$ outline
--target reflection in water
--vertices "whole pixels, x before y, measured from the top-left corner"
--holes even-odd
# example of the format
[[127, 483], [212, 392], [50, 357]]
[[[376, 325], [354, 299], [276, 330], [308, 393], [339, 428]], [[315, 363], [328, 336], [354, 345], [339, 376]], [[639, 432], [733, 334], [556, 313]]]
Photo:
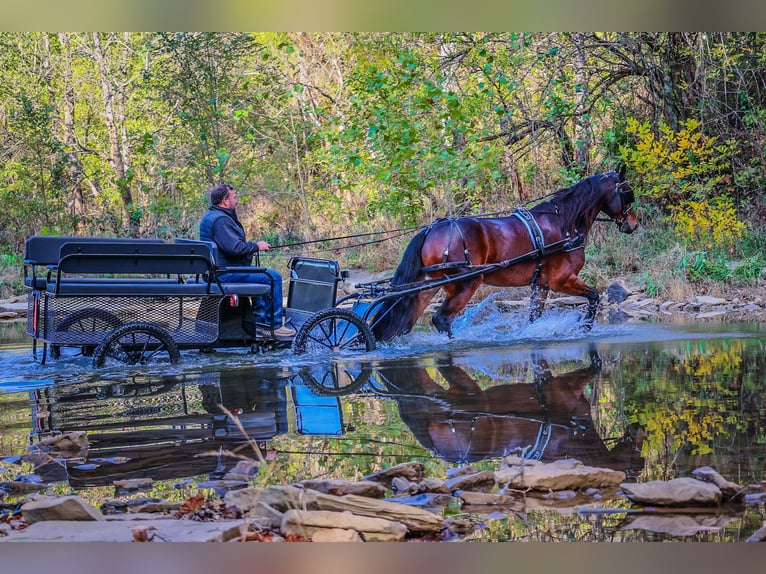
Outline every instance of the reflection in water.
[[343, 428], [339, 399], [316, 396], [303, 384], [300, 374], [272, 370], [260, 371], [264, 376], [250, 377], [255, 371], [233, 370], [205, 372], [161, 379], [158, 383], [131, 380], [120, 382], [45, 387], [31, 392], [33, 439], [40, 439], [59, 433], [78, 430], [86, 431], [89, 443], [86, 463], [66, 465], [45, 455], [33, 455], [31, 461], [37, 463], [36, 473], [46, 482], [67, 481], [74, 487], [109, 485], [112, 481], [132, 478], [173, 479], [207, 473], [214, 477], [218, 469], [229, 468], [237, 462], [237, 455], [253, 459], [271, 458], [266, 441], [288, 431], [288, 403], [292, 410], [298, 434], [342, 434]]
[[605, 467], [624, 471], [630, 477], [636, 477], [643, 467], [644, 461], [640, 454], [645, 432], [639, 425], [631, 425], [612, 447], [608, 447], [594, 426], [591, 404], [585, 395], [586, 386], [597, 384], [602, 362], [593, 346], [589, 353], [590, 363], [586, 366], [554, 375], [545, 357], [539, 353], [533, 353], [531, 367], [532, 379], [530, 383], [493, 381], [483, 387], [463, 368], [449, 360], [429, 370], [416, 360], [396, 363], [376, 370], [371, 378], [384, 386], [377, 390], [396, 400], [401, 417], [421, 444], [440, 458], [461, 464], [514, 454], [527, 458], [547, 462], [564, 458], [575, 458], [587, 465]]

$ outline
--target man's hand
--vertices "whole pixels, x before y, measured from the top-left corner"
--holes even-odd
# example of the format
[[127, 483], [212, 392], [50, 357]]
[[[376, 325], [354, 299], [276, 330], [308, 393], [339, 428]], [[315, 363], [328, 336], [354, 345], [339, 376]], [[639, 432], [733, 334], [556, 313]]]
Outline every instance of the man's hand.
[[257, 241], [256, 243], [257, 247], [258, 245], [259, 251], [269, 251], [271, 246], [270, 245], [267, 241], [261, 240], [262, 241]]

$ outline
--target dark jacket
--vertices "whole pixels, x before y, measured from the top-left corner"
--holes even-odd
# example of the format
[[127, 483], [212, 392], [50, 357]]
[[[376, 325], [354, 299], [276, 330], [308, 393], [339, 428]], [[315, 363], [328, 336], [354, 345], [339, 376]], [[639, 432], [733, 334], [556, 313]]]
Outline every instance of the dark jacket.
[[218, 248], [218, 258], [217, 265], [222, 266], [236, 266], [251, 265], [252, 257], [259, 249], [255, 242], [247, 241], [244, 229], [237, 217], [235, 210], [227, 209], [212, 204], [201, 220], [199, 234], [201, 240], [214, 242]]

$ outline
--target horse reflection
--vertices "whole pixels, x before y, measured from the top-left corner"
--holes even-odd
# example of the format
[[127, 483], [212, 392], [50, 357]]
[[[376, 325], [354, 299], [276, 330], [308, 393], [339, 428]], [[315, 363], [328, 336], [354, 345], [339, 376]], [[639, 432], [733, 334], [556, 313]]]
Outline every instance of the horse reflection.
[[546, 462], [564, 458], [575, 458], [587, 465], [623, 470], [628, 477], [635, 477], [643, 468], [644, 460], [639, 454], [645, 433], [638, 425], [632, 425], [610, 450], [594, 426], [590, 404], [584, 393], [586, 386], [598, 376], [602, 362], [594, 349], [590, 351], [590, 365], [572, 371], [554, 375], [546, 359], [540, 355], [533, 355], [533, 383], [502, 384], [484, 389], [463, 369], [452, 364], [437, 367], [438, 372], [448, 384], [446, 388], [435, 381], [427, 369], [415, 363], [380, 369], [377, 373], [399, 405], [400, 415], [420, 443], [440, 457], [453, 462], [464, 463], [513, 454]]

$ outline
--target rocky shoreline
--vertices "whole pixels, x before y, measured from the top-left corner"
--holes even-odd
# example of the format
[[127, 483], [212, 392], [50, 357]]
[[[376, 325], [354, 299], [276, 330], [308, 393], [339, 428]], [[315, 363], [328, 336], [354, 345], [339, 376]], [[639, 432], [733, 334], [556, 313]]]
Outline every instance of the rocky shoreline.
[[[372, 474], [359, 481], [316, 479], [285, 486], [257, 487], [250, 481], [222, 480], [198, 485], [199, 493], [178, 504], [137, 497], [106, 503], [98, 510], [75, 495], [30, 494], [17, 504], [18, 512], [0, 524], [0, 542], [296, 542], [354, 542], [449, 541], [479, 538], [486, 522], [543, 509], [566, 513], [623, 515], [621, 530], [645, 530], [682, 537], [721, 527], [743, 515], [746, 505], [766, 502], [766, 484], [742, 486], [728, 481], [709, 467], [697, 468], [692, 477], [643, 483], [626, 482], [625, 472], [586, 466], [573, 459], [545, 463], [508, 456], [496, 471], [478, 471], [470, 465], [456, 468], [445, 478], [424, 476], [424, 465], [414, 460]], [[125, 493], [151, 489], [151, 481], [136, 479], [133, 485], [122, 484], [115, 489]], [[766, 524], [748, 538], [748, 542], [766, 540]]]
[[[223, 479], [194, 484], [196, 493], [182, 502], [170, 502], [148, 496], [154, 488], [152, 479], [115, 480], [115, 497], [97, 509], [75, 494], [58, 495], [48, 493], [51, 487], [29, 476], [0, 484], [0, 492], [15, 502], [3, 501], [0, 525], [0, 542], [164, 542], [176, 541], [221, 542], [280, 542], [285, 541], [358, 542], [445, 541], [479, 539], [488, 520], [523, 516], [538, 509], [565, 513], [622, 515], [621, 530], [646, 530], [683, 537], [726, 525], [742, 516], [747, 505], [766, 503], [766, 482], [744, 486], [728, 481], [710, 467], [697, 468], [690, 477], [643, 483], [630, 482], [623, 471], [587, 466], [572, 458], [546, 463], [507, 455], [496, 470], [478, 470], [470, 464], [450, 469], [445, 477], [426, 476], [423, 462], [409, 461], [373, 473], [362, 480], [312, 479], [285, 486], [257, 486], [260, 465], [269, 463], [240, 460]], [[66, 465], [89, 440], [82, 431], [57, 436], [30, 447], [31, 456], [48, 456]], [[766, 525], [750, 536], [748, 541], [766, 540]]]

